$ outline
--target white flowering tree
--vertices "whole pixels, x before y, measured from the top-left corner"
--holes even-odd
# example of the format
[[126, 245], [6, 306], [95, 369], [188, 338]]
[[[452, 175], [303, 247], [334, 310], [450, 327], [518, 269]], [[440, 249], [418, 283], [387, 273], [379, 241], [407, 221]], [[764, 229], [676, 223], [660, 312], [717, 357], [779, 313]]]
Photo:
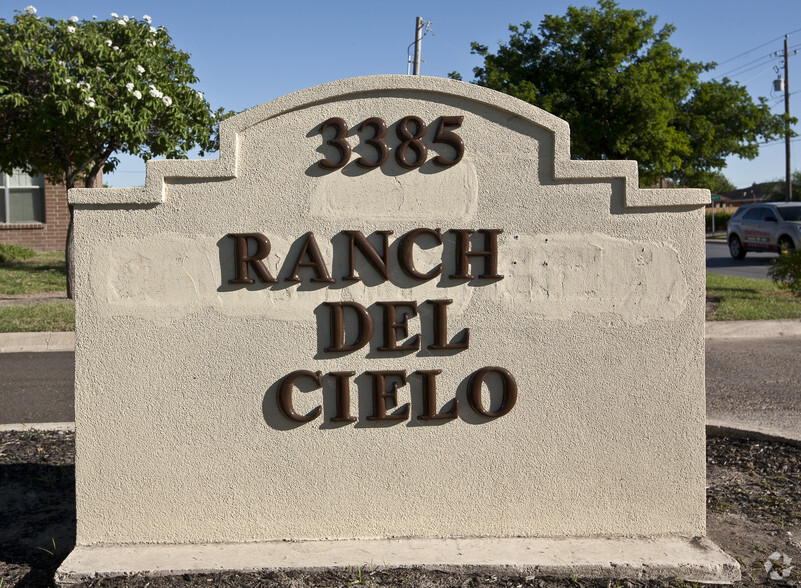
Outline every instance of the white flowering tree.
[[[32, 5], [17, 13], [11, 23], [0, 19], [0, 166], [5, 173], [15, 169], [41, 172], [52, 181], [64, 182], [68, 188], [78, 185], [93, 186], [100, 171], [111, 172], [120, 163], [114, 154], [127, 153], [147, 159], [157, 156], [180, 158], [194, 148], [202, 154], [218, 149], [219, 120], [231, 113], [213, 112], [201, 93], [192, 87], [197, 81], [187, 54], [175, 48], [165, 27], [154, 28], [148, 15], [139, 19], [112, 13], [109, 19], [80, 20], [76, 15], [68, 20], [39, 17]], [[70, 257], [71, 222], [67, 248], [68, 262]]]

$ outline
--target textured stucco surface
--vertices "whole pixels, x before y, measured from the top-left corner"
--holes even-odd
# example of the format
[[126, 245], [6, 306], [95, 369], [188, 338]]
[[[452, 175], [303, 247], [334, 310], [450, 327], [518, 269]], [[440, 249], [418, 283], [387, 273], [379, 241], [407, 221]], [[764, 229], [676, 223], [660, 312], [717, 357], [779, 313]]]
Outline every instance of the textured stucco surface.
[[[513, 98], [465, 83], [425, 77], [380, 76], [345, 80], [291, 94], [223, 122], [219, 161], [149, 161], [144, 189], [74, 190], [76, 269], [76, 472], [78, 544], [247, 542], [276, 540], [417, 537], [696, 536], [705, 534], [703, 254], [702, 206], [709, 198], [704, 190], [638, 190], [635, 162], [571, 162], [567, 123]], [[336, 154], [318, 133], [322, 121], [341, 116], [354, 129], [369, 116], [381, 116], [390, 126], [386, 142], [395, 147], [394, 124], [406, 115], [420, 116], [430, 127], [425, 139], [433, 158], [435, 121], [441, 116], [463, 115], [464, 160], [445, 170], [429, 161], [415, 171], [400, 167], [391, 156], [381, 169], [359, 169], [352, 160], [371, 151], [350, 134], [355, 156], [345, 168], [327, 173], [316, 162]], [[294, 393], [295, 410], [303, 414], [322, 404], [323, 416], [305, 425], [292, 424], [276, 409], [277, 382], [294, 370], [354, 371], [350, 393], [356, 424], [330, 424], [335, 408], [333, 378], [324, 375], [324, 390]], [[454, 237], [447, 229], [504, 229], [498, 238], [500, 280], [452, 280]], [[471, 411], [466, 399], [466, 378], [484, 366], [501, 366], [513, 373], [519, 387], [517, 403], [508, 415], [488, 420]], [[376, 321], [374, 343], [350, 354], [329, 354], [327, 301], [353, 300], [367, 307]], [[357, 257], [361, 283], [341, 282], [347, 268], [345, 230], [392, 231], [389, 282]], [[234, 274], [234, 245], [227, 233], [263, 232], [273, 245], [265, 264], [280, 284], [228, 285]], [[402, 354], [377, 351], [382, 322], [378, 301], [417, 300], [421, 314], [409, 320], [410, 334], [422, 333], [422, 351]], [[372, 410], [369, 370], [407, 370], [409, 384], [398, 389], [399, 404], [411, 403], [411, 420], [389, 425], [364, 419]], [[422, 272], [443, 261], [443, 276], [420, 284], [397, 267], [398, 238], [417, 227], [443, 228], [443, 247], [421, 240], [414, 259]], [[310, 284], [311, 271], [301, 269], [302, 285], [285, 282], [306, 232], [313, 231], [336, 285]], [[448, 309], [449, 338], [470, 327], [470, 349], [459, 352], [427, 351], [433, 336], [427, 299], [453, 299]], [[438, 407], [458, 397], [460, 418], [431, 425], [416, 418], [423, 403], [418, 370], [442, 369], [437, 379]], [[498, 404], [497, 386], [490, 380], [484, 406]]]
[[659, 537], [655, 538], [581, 538], [559, 539], [515, 538], [403, 539], [354, 540], [188, 545], [140, 545], [79, 547], [69, 555], [56, 574], [56, 586], [70, 586], [103, 576], [142, 574], [151, 576], [217, 572], [230, 570], [253, 571], [265, 569], [301, 569], [305, 570], [416, 567], [445, 571], [489, 575], [525, 575], [590, 578], [652, 580], [680, 578], [690, 582], [731, 583], [740, 580], [740, 565], [706, 538]]

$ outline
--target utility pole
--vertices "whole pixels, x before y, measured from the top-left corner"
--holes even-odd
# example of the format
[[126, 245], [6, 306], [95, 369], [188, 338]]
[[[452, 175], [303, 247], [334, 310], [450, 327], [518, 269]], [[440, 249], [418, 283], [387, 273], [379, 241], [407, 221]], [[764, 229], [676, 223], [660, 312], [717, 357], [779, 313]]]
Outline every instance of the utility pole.
[[785, 140], [786, 162], [786, 193], [785, 200], [788, 202], [792, 200], [791, 165], [790, 127], [789, 84], [789, 69], [788, 64], [789, 60], [788, 39], [788, 35], [785, 35], [784, 42], [784, 88], [785, 110]]
[[[413, 75], [420, 75], [421, 50], [423, 26], [423, 19], [420, 17], [416, 17], [416, 33], [414, 47]], [[787, 45], [785, 40], [785, 49]]]

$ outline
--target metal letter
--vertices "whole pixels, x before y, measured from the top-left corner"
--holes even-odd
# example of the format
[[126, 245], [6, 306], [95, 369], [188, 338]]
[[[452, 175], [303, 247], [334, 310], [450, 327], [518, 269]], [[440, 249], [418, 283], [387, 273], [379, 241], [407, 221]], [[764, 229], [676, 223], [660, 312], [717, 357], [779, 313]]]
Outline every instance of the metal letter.
[[402, 239], [399, 250], [399, 264], [404, 273], [408, 276], [414, 279], [425, 281], [432, 279], [440, 275], [443, 270], [443, 266], [441, 262], [426, 274], [420, 273], [415, 266], [413, 256], [413, 250], [416, 238], [422, 234], [429, 234], [434, 236], [440, 246], [442, 241], [441, 229], [417, 228], [405, 234]]
[[505, 276], [497, 274], [497, 260], [498, 256], [497, 245], [497, 235], [503, 232], [503, 229], [481, 229], [477, 232], [484, 234], [485, 242], [485, 250], [470, 251], [470, 235], [475, 231], [467, 229], [453, 229], [449, 232], [457, 234], [456, 259], [456, 273], [448, 277], [455, 279], [475, 279], [469, 272], [470, 257], [484, 257], [484, 273], [479, 275], [478, 278], [501, 279]]
[[336, 384], [336, 403], [337, 411], [335, 416], [330, 419], [331, 422], [343, 422], [347, 423], [354, 422], [358, 419], [350, 415], [350, 395], [349, 378], [356, 374], [354, 371], [347, 371], [345, 372], [331, 372], [327, 375], [334, 376]]
[[[516, 403], [517, 395], [517, 385], [515, 380], [509, 371], [504, 368], [498, 367], [484, 367], [471, 375], [468, 383], [467, 396], [470, 405], [477, 413], [490, 418], [496, 418], [508, 414]], [[482, 387], [486, 376], [493, 372], [498, 373], [501, 377], [503, 384], [503, 395], [501, 404], [497, 411], [489, 411], [484, 409], [482, 402]]]
[[388, 259], [389, 250], [388, 237], [394, 231], [376, 231], [376, 233], [383, 236], [383, 256], [379, 254], [374, 247], [360, 231], [347, 230], [342, 232], [350, 237], [349, 253], [349, 275], [341, 279], [348, 281], [360, 281], [361, 279], [355, 272], [355, 249], [359, 249], [365, 258], [379, 273], [385, 280], [389, 280]]
[[[384, 309], [384, 345], [377, 348], [378, 351], [414, 351], [420, 349], [420, 335], [416, 334], [411, 340], [411, 342], [405, 345], [397, 345], [398, 329], [402, 338], [408, 337], [408, 317], [413, 317], [417, 315], [417, 305], [415, 301], [399, 301], [397, 302], [378, 302]], [[411, 314], [402, 311], [402, 317], [400, 321], [397, 320], [397, 307], [404, 306], [412, 310]]]
[[[315, 270], [317, 277], [310, 280], [311, 282], [336, 283], [335, 279], [331, 278], [312, 232], [306, 233], [306, 240], [295, 265], [289, 277], [284, 280], [288, 282], [302, 282], [302, 280], [297, 274], [300, 267], [309, 267]], [[305, 262], [302, 260], [308, 255], [309, 261]]]
[[418, 416], [418, 420], [450, 420], [458, 417], [458, 398], [454, 398], [454, 404], [452, 409], [448, 412], [438, 413], [436, 405], [436, 376], [442, 373], [442, 370], [418, 370], [414, 373], [422, 375], [423, 385], [423, 413]]
[[301, 415], [294, 410], [292, 399], [292, 391], [294, 383], [299, 377], [310, 377], [315, 381], [316, 385], [315, 390], [322, 388], [322, 375], [320, 371], [314, 372], [306, 370], [298, 370], [287, 375], [281, 382], [279, 386], [277, 398], [279, 408], [287, 419], [300, 423], [307, 423], [317, 418], [322, 413], [322, 407], [319, 405], [306, 415]]
[[[248, 264], [250, 264], [255, 273], [262, 283], [277, 283], [277, 281], [269, 272], [262, 262], [269, 254], [271, 247], [269, 240], [262, 234], [258, 233], [241, 233], [239, 234], [228, 234], [227, 236], [235, 240], [236, 275], [235, 279], [229, 280], [228, 284], [253, 284], [255, 280], [248, 278]], [[248, 239], [254, 240], [258, 246], [255, 254], [251, 256], [248, 255]]]
[[[325, 352], [351, 352], [362, 348], [368, 343], [373, 333], [373, 321], [371, 316], [365, 307], [356, 302], [350, 301], [344, 301], [342, 302], [324, 302], [323, 304], [331, 308], [331, 335], [332, 345], [324, 349]], [[344, 307], [353, 309], [356, 313], [358, 321], [358, 331], [356, 339], [351, 345], [345, 345], [344, 318]]]
[[368, 371], [367, 374], [373, 376], [373, 415], [367, 416], [367, 420], [386, 421], [400, 421], [407, 420], [409, 416], [410, 407], [408, 402], [402, 408], [401, 412], [396, 414], [387, 414], [387, 400], [392, 401], [393, 405], [397, 407], [397, 396], [398, 382], [393, 382], [390, 390], [386, 390], [386, 377], [395, 377], [399, 379], [402, 385], [407, 385], [406, 371]]
[[427, 300], [426, 302], [434, 306], [434, 323], [433, 327], [434, 339], [434, 344], [428, 346], [428, 350], [461, 350], [469, 348], [469, 341], [470, 329], [466, 328], [461, 340], [453, 343], [448, 343], [447, 332], [447, 311], [446, 307], [452, 303], [453, 299], [440, 299], [438, 300]]

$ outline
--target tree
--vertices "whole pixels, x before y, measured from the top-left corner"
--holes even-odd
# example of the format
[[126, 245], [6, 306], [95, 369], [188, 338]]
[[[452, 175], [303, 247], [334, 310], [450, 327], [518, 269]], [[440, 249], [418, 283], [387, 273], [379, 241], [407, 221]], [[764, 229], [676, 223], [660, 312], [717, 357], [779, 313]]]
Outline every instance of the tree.
[[[786, 183], [786, 179], [782, 178], [769, 182], [761, 183], [762, 191], [766, 193], [766, 200], [771, 201], [784, 201], [787, 193]], [[795, 169], [791, 175], [793, 201], [798, 201], [801, 196], [801, 171]]]
[[[157, 156], [180, 158], [196, 147], [202, 154], [219, 149], [219, 120], [231, 113], [213, 112], [201, 93], [191, 87], [197, 80], [189, 61], [189, 55], [175, 48], [166, 29], [151, 27], [151, 17], [145, 16], [140, 20], [114, 14], [107, 20], [81, 20], [74, 16], [68, 21], [36, 16], [36, 9], [30, 5], [22, 12], [16, 12], [13, 22], [0, 21], [0, 168], [9, 174], [13, 169], [42, 173], [51, 181], [65, 183], [68, 189], [79, 183], [91, 188], [100, 171], [111, 172], [119, 163], [115, 153], [128, 153], [147, 159]], [[72, 210], [70, 206], [70, 226], [67, 239], [68, 293], [71, 297], [71, 260]]]
[[698, 173], [690, 180], [683, 181], [683, 185], [698, 188], [704, 188], [709, 190], [713, 194], [725, 194], [733, 191], [737, 188], [719, 171], [707, 171], [709, 172]]
[[[671, 24], [656, 30], [656, 17], [650, 17], [642, 10], [621, 10], [613, 0], [599, 0], [596, 8], [569, 7], [565, 16], [546, 15], [534, 34], [530, 21], [510, 28], [509, 44], [501, 44], [496, 54], [486, 46], [473, 41], [472, 52], [485, 58], [483, 66], [474, 68], [475, 83], [515, 96], [565, 119], [571, 125], [571, 148], [573, 156], [580, 159], [637, 159], [642, 184], [649, 185], [664, 177], [685, 186], [706, 182], [725, 166], [726, 157], [733, 154], [752, 159], [758, 154], [758, 142], [784, 136], [784, 117], [771, 113], [764, 97], [755, 104], [744, 88], [729, 80], [702, 82], [698, 76], [715, 68], [715, 63], [696, 63], [681, 57], [681, 51], [668, 42], [675, 29]], [[456, 71], [450, 77], [462, 78]]]

